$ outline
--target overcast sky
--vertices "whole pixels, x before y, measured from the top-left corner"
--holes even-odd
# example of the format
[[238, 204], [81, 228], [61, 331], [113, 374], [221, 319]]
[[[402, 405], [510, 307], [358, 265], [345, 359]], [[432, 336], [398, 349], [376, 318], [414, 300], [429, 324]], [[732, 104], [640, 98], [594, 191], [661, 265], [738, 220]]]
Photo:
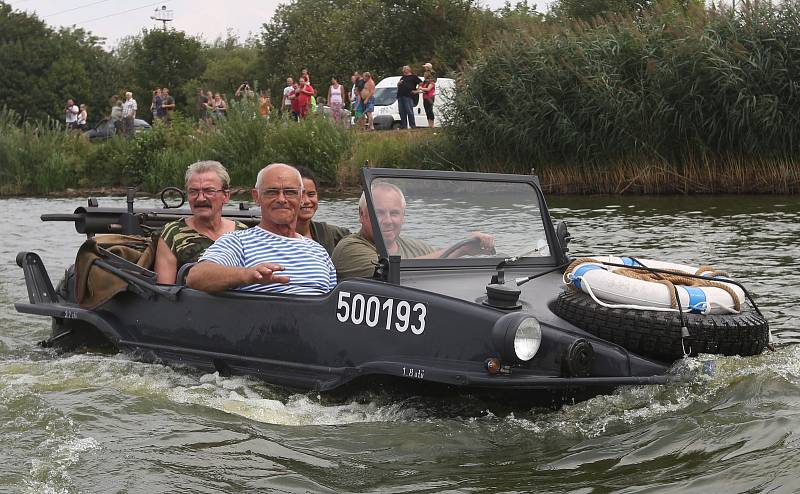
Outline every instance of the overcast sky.
[[[241, 40], [247, 39], [250, 34], [257, 35], [263, 23], [271, 17], [277, 5], [287, 2], [279, 0], [260, 0], [237, 3], [203, 0], [163, 0], [159, 2], [144, 0], [5, 0], [16, 10], [35, 12], [40, 19], [55, 27], [75, 25], [106, 39], [105, 47], [113, 48], [121, 37], [138, 34], [143, 28], [161, 27], [163, 23], [150, 19], [164, 5], [167, 11], [171, 10], [174, 18], [168, 25], [191, 35], [199, 35], [209, 42], [224, 36], [230, 28]], [[480, 0], [483, 5], [495, 9], [504, 5], [504, 0]]]

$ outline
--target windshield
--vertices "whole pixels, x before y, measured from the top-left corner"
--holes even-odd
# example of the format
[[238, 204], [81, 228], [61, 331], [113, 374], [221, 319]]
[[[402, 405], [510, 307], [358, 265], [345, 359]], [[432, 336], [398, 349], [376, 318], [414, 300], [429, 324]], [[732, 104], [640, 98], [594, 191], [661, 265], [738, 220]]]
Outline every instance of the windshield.
[[538, 195], [532, 184], [520, 182], [500, 182], [423, 178], [395, 178], [383, 177], [372, 181], [372, 199], [385, 246], [390, 255], [400, 255], [404, 264], [413, 264], [412, 259], [445, 259], [451, 263], [463, 258], [479, 258], [493, 261], [512, 256], [523, 256], [552, 262]]
[[375, 106], [388, 106], [393, 104], [396, 102], [397, 88], [377, 88], [375, 92]]

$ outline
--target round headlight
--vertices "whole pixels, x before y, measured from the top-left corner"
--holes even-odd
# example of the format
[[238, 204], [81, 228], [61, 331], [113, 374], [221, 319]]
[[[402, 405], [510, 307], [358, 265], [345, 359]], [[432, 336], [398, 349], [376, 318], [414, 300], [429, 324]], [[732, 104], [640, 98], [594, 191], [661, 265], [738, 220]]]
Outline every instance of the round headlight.
[[520, 322], [516, 330], [514, 338], [514, 351], [518, 359], [522, 361], [528, 361], [534, 357], [540, 347], [542, 334], [540, 325], [537, 319], [531, 317], [527, 317]]

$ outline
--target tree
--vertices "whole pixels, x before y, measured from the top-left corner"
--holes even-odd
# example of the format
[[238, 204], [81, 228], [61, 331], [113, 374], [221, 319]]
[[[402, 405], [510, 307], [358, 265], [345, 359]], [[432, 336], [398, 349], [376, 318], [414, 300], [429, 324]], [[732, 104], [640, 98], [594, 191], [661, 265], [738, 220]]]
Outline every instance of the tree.
[[203, 43], [197, 39], [187, 36], [184, 32], [173, 30], [148, 30], [144, 29], [141, 35], [125, 40], [118, 52], [123, 66], [127, 68], [126, 72], [130, 77], [130, 87], [133, 91], [141, 109], [149, 106], [151, 91], [156, 86], [169, 87], [172, 91], [179, 109], [186, 108], [187, 101], [185, 95], [176, 89], [183, 87], [185, 83], [203, 73], [206, 65], [203, 55]]
[[259, 42], [263, 71], [271, 75], [274, 80], [281, 81], [288, 75], [297, 75], [302, 67], [308, 67], [312, 74], [312, 82], [320, 83], [333, 75], [346, 77], [355, 70], [369, 70], [377, 77], [397, 74], [403, 65], [419, 65], [432, 60], [441, 74], [450, 69], [455, 69], [464, 58], [468, 50], [477, 46], [479, 41], [469, 36], [475, 16], [482, 13], [473, 0], [331, 0], [323, 2], [316, 0], [296, 0], [290, 3], [279, 6], [269, 23], [264, 24]]
[[85, 103], [98, 111], [104, 107], [114, 74], [112, 57], [99, 46], [100, 39], [81, 29], [68, 28], [55, 32], [35, 16], [12, 10], [8, 4], [0, 2], [0, 65], [3, 69], [0, 73], [0, 106], [6, 106], [16, 111], [25, 119], [43, 119], [50, 117], [63, 121], [65, 102], [69, 97], [80, 103]]

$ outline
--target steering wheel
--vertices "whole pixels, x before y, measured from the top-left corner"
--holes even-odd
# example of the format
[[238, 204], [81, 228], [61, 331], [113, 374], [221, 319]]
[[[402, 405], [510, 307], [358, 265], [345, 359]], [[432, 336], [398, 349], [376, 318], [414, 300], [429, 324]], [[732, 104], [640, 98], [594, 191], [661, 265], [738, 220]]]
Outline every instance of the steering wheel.
[[459, 249], [465, 246], [473, 244], [477, 244], [477, 246], [480, 246], [481, 238], [472, 236], [464, 239], [452, 245], [445, 250], [439, 257], [443, 259], [447, 258]]

